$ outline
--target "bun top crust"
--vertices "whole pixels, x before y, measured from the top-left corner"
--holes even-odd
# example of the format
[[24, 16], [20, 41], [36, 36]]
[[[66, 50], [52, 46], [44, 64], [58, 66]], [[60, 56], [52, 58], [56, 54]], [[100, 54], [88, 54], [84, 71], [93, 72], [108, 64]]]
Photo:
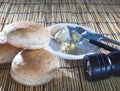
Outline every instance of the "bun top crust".
[[18, 53], [19, 51], [20, 53], [21, 49], [19, 49], [10, 45], [11, 44], [6, 43], [4, 44], [0, 44], [0, 63], [10, 63], [13, 59]]
[[[31, 50], [25, 50], [17, 55], [14, 59], [12, 63], [12, 67], [11, 68], [13, 73], [14, 71], [14, 74], [19, 74], [19, 76], [24, 78], [27, 77], [27, 79], [31, 80], [31, 77], [33, 81], [33, 79], [37, 79], [40, 76], [44, 76], [45, 74], [48, 75], [52, 72], [54, 72], [58, 67], [58, 61], [55, 56], [50, 53], [47, 51], [43, 49], [38, 49], [40, 50], [35, 50], [29, 51]], [[28, 78], [28, 75], [30, 75], [30, 78]]]
[[[38, 49], [40, 50], [34, 50], [32, 51], [26, 50], [21, 53], [22, 57], [25, 62], [25, 63], [29, 63], [28, 67], [29, 66], [32, 66], [30, 67], [32, 71], [33, 69], [33, 71], [39, 69], [37, 70], [41, 70], [41, 72], [46, 72], [52, 69], [57, 67], [58, 66], [57, 63], [58, 63], [54, 55], [43, 49]], [[25, 66], [25, 68], [29, 68], [27, 67]]]
[[7, 35], [7, 39], [8, 43], [10, 43], [12, 45], [16, 47], [28, 49], [39, 49], [43, 47], [47, 46], [50, 40], [50, 35], [48, 31], [47, 32], [47, 27], [46, 29], [43, 25], [27, 21], [19, 21], [21, 22], [16, 22], [6, 25], [4, 29], [3, 28], [3, 32]]

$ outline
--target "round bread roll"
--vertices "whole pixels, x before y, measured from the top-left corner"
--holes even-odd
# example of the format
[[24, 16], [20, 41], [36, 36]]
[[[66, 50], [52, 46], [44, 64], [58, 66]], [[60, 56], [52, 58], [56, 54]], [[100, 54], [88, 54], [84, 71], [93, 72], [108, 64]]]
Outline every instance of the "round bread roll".
[[16, 47], [28, 49], [39, 49], [46, 46], [46, 44], [47, 46], [50, 40], [50, 35], [48, 31], [47, 32], [47, 27], [46, 29], [43, 25], [35, 23], [28, 21], [20, 21], [18, 22], [14, 22], [5, 26], [2, 32], [4, 32], [4, 36], [6, 33], [7, 38], [7, 42]]
[[17, 55], [14, 59], [11, 66], [11, 72], [10, 70], [11, 76], [15, 81], [16, 81], [22, 84], [29, 86], [35, 86], [47, 83], [48, 82], [54, 78], [56, 71], [57, 73], [58, 66], [58, 62], [55, 56], [50, 53], [44, 49], [41, 49], [37, 50], [25, 50], [17, 54]]
[[12, 63], [11, 62], [13, 59], [18, 53], [19, 51], [20, 53], [21, 49], [14, 47], [7, 43], [3, 44], [0, 44], [0, 64], [8, 63]]

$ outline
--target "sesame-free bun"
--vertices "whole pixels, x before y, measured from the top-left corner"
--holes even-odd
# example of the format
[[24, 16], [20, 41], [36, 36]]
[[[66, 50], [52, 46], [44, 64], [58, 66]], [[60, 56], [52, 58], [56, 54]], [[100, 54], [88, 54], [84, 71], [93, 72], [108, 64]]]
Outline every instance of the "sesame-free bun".
[[44, 49], [41, 49], [37, 50], [25, 50], [17, 54], [17, 55], [12, 62], [10, 73], [11, 73], [11, 77], [16, 81], [24, 85], [31, 86], [35, 86], [47, 83], [48, 82], [54, 78], [56, 71], [57, 73], [58, 65], [58, 61], [55, 56], [50, 53]]
[[17, 21], [19, 22], [14, 22], [9, 24], [5, 26], [2, 32], [4, 32], [5, 35], [6, 33], [7, 38], [7, 42], [14, 46], [19, 48], [32, 49], [39, 49], [46, 46], [46, 44], [47, 46], [50, 40], [50, 35], [48, 31], [47, 32], [47, 28], [40, 24], [28, 21]]
[[0, 64], [2, 64], [11, 63], [11, 62], [13, 59], [18, 53], [19, 51], [20, 53], [21, 49], [14, 47], [11, 45], [7, 43], [3, 44], [0, 44]]

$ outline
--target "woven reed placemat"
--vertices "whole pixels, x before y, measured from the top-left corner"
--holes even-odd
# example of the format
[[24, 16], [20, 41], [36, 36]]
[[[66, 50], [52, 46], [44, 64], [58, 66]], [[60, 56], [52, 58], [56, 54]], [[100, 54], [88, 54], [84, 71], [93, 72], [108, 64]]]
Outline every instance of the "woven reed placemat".
[[[0, 0], [0, 31], [2, 31], [3, 27], [8, 24], [15, 21], [28, 20], [44, 24], [45, 26], [49, 26], [58, 23], [75, 23], [81, 25], [86, 26], [92, 29], [98, 33], [100, 34], [104, 34], [104, 35], [117, 41], [120, 41], [120, 1], [118, 0]], [[58, 58], [60, 65], [59, 69], [54, 79], [48, 83], [44, 85], [40, 86], [32, 87], [22, 85], [14, 81], [11, 77], [9, 71], [10, 67], [9, 63], [8, 65], [0, 65], [0, 91], [120, 91], [120, 78], [118, 77], [111, 77], [108, 79], [100, 81], [94, 82], [88, 82], [84, 77], [83, 70], [81, 62], [81, 60], [77, 60], [77, 61], [73, 60], [71, 61], [62, 59], [58, 57]]]

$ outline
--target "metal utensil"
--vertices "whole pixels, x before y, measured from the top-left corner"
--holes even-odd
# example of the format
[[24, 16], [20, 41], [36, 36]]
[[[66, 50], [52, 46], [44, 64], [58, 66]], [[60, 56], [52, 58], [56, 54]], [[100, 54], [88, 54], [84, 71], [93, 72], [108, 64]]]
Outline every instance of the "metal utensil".
[[116, 49], [101, 42], [102, 41], [108, 42], [114, 44], [118, 45], [119, 47], [120, 45], [120, 43], [111, 39], [105, 37], [96, 33], [92, 33], [87, 31], [84, 29], [80, 27], [75, 27], [67, 26], [67, 27], [69, 31], [72, 42], [77, 42], [75, 43], [82, 41], [80, 40], [85, 40], [93, 44], [99, 46], [97, 47], [101, 47], [107, 50], [112, 51], [118, 51], [118, 49]]

